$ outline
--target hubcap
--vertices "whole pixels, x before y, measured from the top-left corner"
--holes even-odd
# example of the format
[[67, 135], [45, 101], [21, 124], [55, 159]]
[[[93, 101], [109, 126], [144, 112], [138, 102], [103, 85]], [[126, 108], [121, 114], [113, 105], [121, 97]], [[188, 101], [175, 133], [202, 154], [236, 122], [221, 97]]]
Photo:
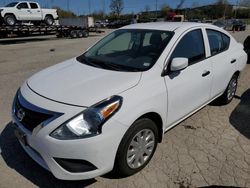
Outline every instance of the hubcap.
[[51, 25], [53, 24], [53, 20], [51, 18], [47, 18], [47, 22], [50, 26]]
[[236, 79], [232, 79], [230, 82], [227, 93], [228, 100], [232, 100], [235, 95], [237, 87], [237, 80]]
[[155, 146], [155, 136], [153, 132], [149, 129], [144, 129], [137, 133], [133, 138], [128, 148], [127, 155], [127, 163], [130, 168], [135, 169], [140, 167], [146, 163], [148, 161], [152, 154]]
[[9, 17], [8, 19], [7, 17], [7, 21], [8, 25], [14, 25], [14, 20], [13, 19]]

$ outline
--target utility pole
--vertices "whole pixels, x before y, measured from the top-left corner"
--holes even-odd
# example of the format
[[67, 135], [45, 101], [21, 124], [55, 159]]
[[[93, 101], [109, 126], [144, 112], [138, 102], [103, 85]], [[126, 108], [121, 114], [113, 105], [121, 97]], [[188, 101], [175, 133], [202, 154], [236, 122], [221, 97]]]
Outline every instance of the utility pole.
[[69, 0], [67, 0], [67, 10], [70, 11], [69, 2]]
[[88, 0], [89, 12], [89, 16], [91, 13], [91, 2], [92, 1]]
[[226, 0], [223, 1], [225, 6], [224, 11], [224, 15], [223, 13], [224, 20], [226, 17], [226, 11], [227, 7]]
[[105, 16], [106, 12], [106, 4], [105, 0], [103, 0], [103, 13]]
[[237, 17], [237, 12], [239, 8], [239, 4], [240, 4], [239, 0], [237, 0], [235, 11], [235, 15], [234, 16], [236, 20]]
[[156, 0], [155, 4], [156, 2], [156, 17], [157, 19], [158, 14], [157, 10], [158, 12], [158, 0]]

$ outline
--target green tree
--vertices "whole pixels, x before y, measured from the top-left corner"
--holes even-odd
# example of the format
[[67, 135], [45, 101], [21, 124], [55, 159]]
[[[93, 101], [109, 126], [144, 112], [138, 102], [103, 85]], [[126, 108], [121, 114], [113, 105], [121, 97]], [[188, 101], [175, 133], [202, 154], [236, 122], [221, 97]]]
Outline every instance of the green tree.
[[215, 4], [213, 9], [211, 10], [214, 16], [214, 18], [221, 18], [230, 17], [232, 13], [232, 7], [231, 9], [227, 0], [218, 0]]
[[168, 13], [169, 13], [171, 9], [169, 5], [165, 4], [164, 3], [161, 7], [161, 16], [166, 17]]
[[113, 14], [118, 16], [119, 18], [121, 14], [121, 13], [124, 8], [124, 4], [123, 0], [111, 0], [110, 7], [111, 10]]
[[103, 10], [99, 10], [101, 11], [96, 11], [90, 15], [92, 16], [97, 20], [106, 18], [105, 17], [105, 12], [104, 14]]

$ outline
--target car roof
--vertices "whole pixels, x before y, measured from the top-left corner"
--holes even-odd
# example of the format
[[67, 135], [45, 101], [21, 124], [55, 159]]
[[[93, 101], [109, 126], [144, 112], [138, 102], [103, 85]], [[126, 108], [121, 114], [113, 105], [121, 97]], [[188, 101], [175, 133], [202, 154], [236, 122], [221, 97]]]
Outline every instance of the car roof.
[[204, 27], [204, 26], [212, 28], [217, 29], [217, 27], [215, 27], [210, 24], [199, 23], [187, 22], [153, 22], [149, 23], [145, 23], [133, 24], [123, 27], [122, 29], [146, 29], [159, 30], [170, 31], [174, 31], [178, 29], [179, 30], [186, 30], [193, 27]]

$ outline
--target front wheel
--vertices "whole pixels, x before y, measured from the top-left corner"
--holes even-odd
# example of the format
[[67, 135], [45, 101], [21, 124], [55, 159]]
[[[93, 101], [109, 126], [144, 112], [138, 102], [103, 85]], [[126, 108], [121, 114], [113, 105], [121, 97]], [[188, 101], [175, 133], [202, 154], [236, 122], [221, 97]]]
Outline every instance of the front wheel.
[[6, 25], [10, 26], [14, 26], [16, 23], [16, 19], [14, 15], [7, 15], [4, 17], [4, 21]]
[[238, 84], [238, 76], [236, 75], [234, 75], [231, 79], [227, 87], [227, 88], [223, 94], [219, 99], [222, 104], [229, 104], [233, 99], [236, 93]]
[[114, 172], [120, 176], [124, 177], [132, 175], [138, 172], [144, 168], [148, 164], [152, 157], [156, 149], [158, 141], [158, 130], [156, 124], [152, 120], [144, 118], [137, 121], [131, 126], [123, 138], [120, 144], [118, 149], [113, 172]]

